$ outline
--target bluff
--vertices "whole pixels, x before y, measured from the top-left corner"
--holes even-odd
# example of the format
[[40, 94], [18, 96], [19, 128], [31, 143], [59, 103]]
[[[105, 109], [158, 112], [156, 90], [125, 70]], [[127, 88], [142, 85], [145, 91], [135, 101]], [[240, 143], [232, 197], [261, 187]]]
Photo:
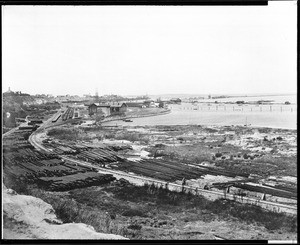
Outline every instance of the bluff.
[[112, 240], [127, 239], [119, 235], [99, 233], [95, 231], [93, 227], [87, 225], [82, 223], [67, 223], [63, 224], [61, 220], [58, 219], [52, 206], [40, 199], [30, 196], [17, 194], [14, 190], [8, 189], [3, 184], [3, 239], [93, 239]]

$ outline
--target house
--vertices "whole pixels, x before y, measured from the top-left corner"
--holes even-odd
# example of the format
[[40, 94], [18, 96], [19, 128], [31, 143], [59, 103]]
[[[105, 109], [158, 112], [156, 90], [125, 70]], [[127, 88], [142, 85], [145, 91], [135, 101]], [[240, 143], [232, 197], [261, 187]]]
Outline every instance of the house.
[[159, 101], [159, 105], [158, 106], [159, 108], [163, 108], [167, 107], [167, 103], [164, 101]]
[[117, 102], [113, 102], [109, 103], [94, 103], [88, 106], [89, 114], [91, 115], [96, 114], [96, 113], [101, 111], [104, 115], [106, 117], [112, 115], [122, 114], [123, 113], [127, 111], [127, 107], [128, 107], [126, 103]]
[[143, 108], [143, 105], [145, 108], [145, 105], [141, 102], [128, 102], [126, 103], [128, 107], [134, 107]]
[[152, 100], [146, 100], [142, 103], [147, 107], [153, 107], [154, 105], [154, 101]]
[[110, 114], [110, 105], [105, 103], [94, 103], [90, 105], [89, 104], [88, 111], [89, 109], [89, 114], [91, 115], [95, 114], [99, 112], [102, 112], [105, 116], [109, 116]]
[[172, 98], [170, 101], [172, 103], [179, 104], [183, 101], [179, 98]]
[[110, 115], [113, 115], [125, 113], [127, 111], [127, 107], [128, 107], [126, 103], [116, 102], [115, 103], [113, 102], [109, 104], [110, 106]]

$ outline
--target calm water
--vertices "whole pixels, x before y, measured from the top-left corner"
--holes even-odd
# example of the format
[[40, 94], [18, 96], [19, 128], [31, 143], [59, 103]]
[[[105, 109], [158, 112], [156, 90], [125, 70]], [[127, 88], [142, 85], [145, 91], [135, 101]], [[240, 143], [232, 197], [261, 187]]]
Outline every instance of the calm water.
[[[210, 105], [201, 103], [194, 105], [187, 103], [183, 103], [180, 105], [170, 105], [171, 110], [170, 114], [151, 117], [131, 119], [133, 122], [116, 121], [107, 123], [104, 125], [130, 125], [134, 126], [155, 125], [185, 125], [189, 124], [206, 125], [240, 125], [251, 124], [251, 126], [266, 127], [278, 128], [297, 129], [297, 104], [285, 105], [242, 105], [244, 106], [219, 104], [210, 103]], [[291, 103], [296, 102], [296, 96], [294, 102], [291, 97], [279, 98], [279, 96], [275, 99], [267, 95], [268, 100], [277, 100], [290, 101]], [[253, 100], [260, 100], [256, 98]], [[241, 97], [245, 100], [245, 97]], [[235, 101], [240, 99], [235, 99]]]
[[[212, 103], [216, 101], [221, 102], [235, 102], [240, 100], [244, 100], [245, 102], [249, 102], [261, 100], [271, 100], [275, 101], [272, 103], [283, 103], [287, 101], [288, 101], [293, 104], [297, 104], [297, 94], [291, 94], [289, 95], [274, 95], [270, 96], [264, 95], [252, 95], [228, 98], [208, 99], [200, 99], [197, 101], [202, 102], [210, 102]], [[207, 98], [207, 95], [196, 95], [198, 94], [191, 95], [187, 95], [181, 94], [183, 95], [179, 95], [173, 96], [172, 95], [166, 96], [153, 96], [152, 99], [156, 100], [157, 98], [166, 99], [170, 99], [176, 97], [183, 99], [187, 99], [193, 97], [203, 96], [203, 97]]]
[[199, 102], [212, 102], [216, 101], [221, 102], [235, 102], [241, 100], [245, 101], [246, 102], [254, 102], [260, 100], [270, 100], [274, 101], [271, 103], [283, 103], [287, 101], [288, 101], [293, 104], [296, 104], [297, 102], [297, 96], [296, 94], [294, 95], [286, 95], [268, 96], [258, 96], [236, 97], [231, 98], [213, 99], [209, 99], [199, 100]]

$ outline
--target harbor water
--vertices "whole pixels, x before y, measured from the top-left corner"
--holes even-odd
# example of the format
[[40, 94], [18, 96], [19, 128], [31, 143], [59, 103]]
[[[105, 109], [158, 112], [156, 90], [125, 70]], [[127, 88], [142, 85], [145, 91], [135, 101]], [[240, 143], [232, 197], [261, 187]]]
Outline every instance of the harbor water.
[[226, 126], [237, 125], [245, 125], [257, 127], [283, 128], [286, 129], [297, 129], [297, 105], [293, 99], [289, 100], [293, 103], [286, 105], [280, 101], [276, 101], [279, 97], [275, 98], [269, 97], [269, 100], [274, 100], [273, 104], [264, 105], [252, 104], [244, 104], [240, 105], [236, 104], [231, 104], [218, 102], [218, 103], [211, 102], [201, 103], [193, 103], [170, 104], [171, 113], [164, 115], [160, 115], [151, 117], [139, 118], [133, 118], [132, 122], [114, 121], [105, 123], [105, 125], [115, 126], [118, 125], [129, 126], [162, 125], [187, 125], [191, 124], [200, 125], [222, 125]]

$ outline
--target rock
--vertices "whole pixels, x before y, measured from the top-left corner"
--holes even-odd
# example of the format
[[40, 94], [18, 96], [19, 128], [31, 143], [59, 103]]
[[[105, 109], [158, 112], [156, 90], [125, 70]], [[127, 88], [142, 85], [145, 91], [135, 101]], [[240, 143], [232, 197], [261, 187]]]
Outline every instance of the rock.
[[14, 194], [16, 193], [3, 187], [3, 213], [5, 216], [5, 222], [3, 232], [3, 238], [6, 239], [80, 239], [127, 239], [119, 235], [99, 233], [95, 231], [93, 227], [82, 223], [71, 223], [63, 224], [61, 220], [58, 219], [51, 205], [37, 198], [31, 196]]
[[15, 195], [17, 195], [17, 192], [11, 189], [8, 189], [6, 190], [8, 194]]

